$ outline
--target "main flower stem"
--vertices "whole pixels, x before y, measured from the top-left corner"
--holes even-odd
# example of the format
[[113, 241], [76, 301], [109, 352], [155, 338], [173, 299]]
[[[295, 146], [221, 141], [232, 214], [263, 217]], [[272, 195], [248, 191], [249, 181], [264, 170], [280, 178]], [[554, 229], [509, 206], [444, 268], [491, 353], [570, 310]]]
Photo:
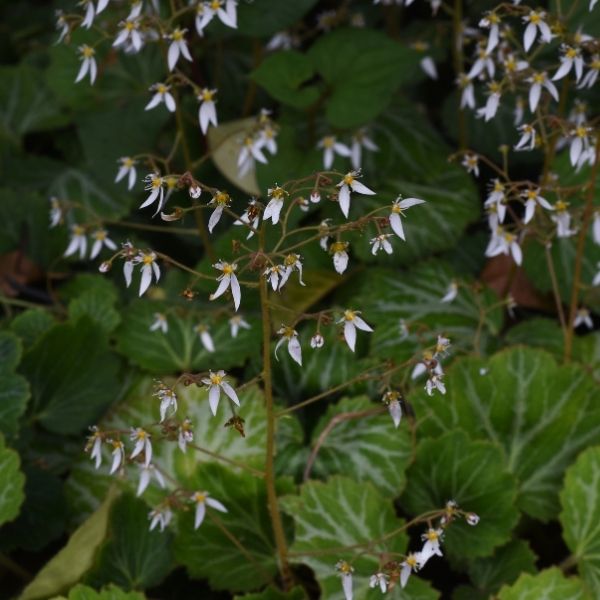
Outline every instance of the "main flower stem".
[[[282, 581], [284, 589], [289, 589], [293, 580], [288, 560], [288, 552], [281, 514], [278, 507], [278, 502], [275, 484], [275, 471], [274, 467], [276, 420], [274, 408], [272, 382], [272, 372], [270, 342], [272, 331], [270, 310], [269, 306], [267, 281], [266, 277], [261, 277], [259, 286], [262, 322], [263, 352], [263, 380], [267, 421], [265, 480], [268, 505], [275, 541]], [[260, 250], [264, 251], [264, 222], [259, 232], [260, 240]]]

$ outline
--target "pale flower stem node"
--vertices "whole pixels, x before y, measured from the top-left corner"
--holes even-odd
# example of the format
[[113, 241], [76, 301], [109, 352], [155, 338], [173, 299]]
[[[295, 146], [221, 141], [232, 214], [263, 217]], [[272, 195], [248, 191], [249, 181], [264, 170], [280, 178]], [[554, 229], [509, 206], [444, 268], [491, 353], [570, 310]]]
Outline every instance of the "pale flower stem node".
[[287, 342], [288, 353], [293, 360], [300, 366], [302, 366], [302, 355], [301, 346], [298, 337], [298, 332], [291, 327], [282, 325], [277, 333], [281, 336], [276, 345], [274, 353], [277, 360], [279, 360], [277, 353], [278, 350], [283, 343]]
[[353, 581], [352, 574], [354, 570], [352, 566], [345, 560], [341, 560], [336, 564], [336, 568], [341, 578], [342, 589], [344, 594], [345, 600], [353, 600]]
[[336, 322], [339, 324], [343, 324], [344, 337], [347, 344], [351, 351], [355, 353], [356, 337], [356, 330], [358, 329], [367, 332], [373, 332], [373, 330], [360, 316], [360, 311], [347, 310], [345, 310], [341, 319]]
[[226, 371], [220, 370], [215, 373], [209, 371], [209, 378], [203, 378], [202, 381], [208, 391], [208, 396], [210, 408], [214, 417], [217, 411], [222, 391], [230, 398], [232, 402], [240, 407], [240, 403], [237, 394], [231, 385], [224, 380], [226, 376]]
[[204, 520], [207, 506], [223, 513], [227, 513], [228, 512], [226, 508], [222, 503], [215, 499], [210, 497], [209, 493], [204, 491], [202, 492], [196, 492], [191, 496], [191, 500], [195, 505], [194, 529], [198, 529]]

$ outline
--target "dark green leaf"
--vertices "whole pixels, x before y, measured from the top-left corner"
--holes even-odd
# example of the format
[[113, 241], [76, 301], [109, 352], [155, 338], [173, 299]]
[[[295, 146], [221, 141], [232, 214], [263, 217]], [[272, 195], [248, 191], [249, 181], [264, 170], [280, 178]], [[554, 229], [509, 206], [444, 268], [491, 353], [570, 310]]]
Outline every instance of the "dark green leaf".
[[551, 568], [534, 575], [530, 574], [522, 574], [512, 586], [504, 586], [497, 595], [498, 600], [538, 600], [542, 599], [549, 600], [591, 600], [582, 583], [578, 578], [567, 577], [557, 568]]
[[50, 312], [41, 308], [28, 309], [18, 315], [11, 321], [10, 326], [11, 330], [19, 336], [26, 349], [33, 345], [41, 335], [43, 335], [56, 322]]
[[0, 433], [0, 525], [8, 521], [12, 521], [19, 513], [20, 508], [24, 500], [24, 490], [25, 478], [20, 469], [20, 458], [17, 452], [5, 446], [4, 437]]

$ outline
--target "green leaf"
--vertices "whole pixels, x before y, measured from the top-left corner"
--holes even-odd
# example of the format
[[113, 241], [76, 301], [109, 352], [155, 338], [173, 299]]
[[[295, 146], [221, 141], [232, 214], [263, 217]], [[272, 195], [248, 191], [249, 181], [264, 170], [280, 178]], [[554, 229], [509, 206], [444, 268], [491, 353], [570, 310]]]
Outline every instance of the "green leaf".
[[145, 502], [136, 498], [132, 495], [127, 494], [120, 497], [111, 508], [106, 544], [101, 548], [92, 572], [88, 576], [87, 581], [97, 588], [104, 584], [114, 583], [126, 589], [144, 589], [159, 584], [170, 571], [172, 560], [171, 552], [172, 536], [169, 531], [161, 532], [157, 529], [150, 531], [148, 517], [149, 509]]
[[573, 465], [566, 472], [564, 487], [560, 495], [562, 510], [560, 517], [565, 541], [577, 561], [579, 573], [596, 598], [600, 593], [600, 538], [598, 534], [598, 525], [600, 518], [600, 446], [588, 449], [581, 453]]
[[496, 549], [491, 557], [476, 559], [470, 563], [468, 569], [471, 580], [475, 586], [478, 593], [487, 598], [497, 592], [503, 584], [511, 584], [518, 578], [521, 573], [536, 573], [535, 567], [536, 557], [525, 541], [521, 540], [513, 540], [507, 544]]
[[244, 35], [263, 37], [270, 36], [291, 26], [299, 20], [316, 4], [317, 0], [294, 0], [294, 2], [282, 2], [278, 0], [255, 0], [250, 4], [239, 3], [238, 12], [238, 31]]
[[[307, 565], [313, 570], [321, 588], [322, 596], [330, 600], [341, 600], [343, 596], [340, 578], [335, 569], [336, 562], [341, 559], [351, 561], [355, 571], [353, 575], [355, 596], [360, 599], [367, 593], [369, 577], [379, 569], [378, 560], [369, 554], [359, 553], [367, 547], [375, 551], [405, 552], [408, 540], [405, 533], [400, 533], [379, 544], [374, 542], [400, 528], [404, 522], [396, 517], [391, 502], [382, 498], [370, 483], [360, 482], [341, 476], [333, 476], [326, 483], [310, 482], [301, 486], [300, 495], [283, 497], [280, 502], [281, 508], [295, 520], [295, 540], [289, 551], [297, 556], [296, 560]], [[406, 589], [410, 589], [415, 581], [411, 581]], [[357, 545], [353, 550], [343, 548]]]
[[36, 420], [49, 430], [58, 433], [77, 433], [96, 421], [104, 409], [114, 400], [119, 388], [117, 377], [119, 362], [117, 358], [109, 349], [103, 331], [85, 316], [75, 325], [69, 324], [55, 325], [24, 356], [20, 369], [30, 382], [32, 393], [31, 409]]
[[18, 430], [20, 418], [26, 410], [27, 403], [30, 397], [30, 389], [27, 380], [18, 374], [10, 373], [0, 373], [0, 432], [6, 435], [15, 435]]
[[89, 569], [93, 565], [96, 552], [106, 535], [110, 508], [116, 497], [116, 492], [112, 489], [98, 510], [93, 514], [72, 534], [67, 543], [38, 573], [34, 579], [25, 589], [18, 600], [40, 600], [51, 597], [76, 584]]
[[489, 556], [495, 547], [507, 541], [519, 515], [515, 506], [516, 488], [514, 477], [507, 472], [500, 448], [488, 442], [470, 440], [463, 431], [453, 431], [437, 439], [424, 439], [419, 443], [415, 461], [406, 474], [409, 483], [400, 503], [411, 514], [418, 515], [427, 511], [443, 508], [448, 500], [455, 500], [463, 510], [476, 513], [481, 519], [476, 527], [469, 526], [464, 520], [455, 521], [447, 530], [444, 546], [449, 556], [460, 560]]
[[22, 345], [20, 339], [14, 334], [7, 331], [0, 331], [0, 375], [14, 371], [21, 359], [22, 351]]
[[[194, 517], [193, 510], [183, 514], [179, 520], [179, 531], [175, 543], [175, 553], [178, 561], [184, 565], [192, 578], [207, 578], [212, 589], [224, 589], [241, 592], [255, 589], [271, 581], [277, 570], [277, 556], [271, 530], [271, 523], [267, 506], [266, 488], [263, 479], [243, 473], [236, 474], [221, 465], [211, 464], [197, 469], [187, 489], [206, 490], [226, 506], [228, 513], [218, 513], [209, 509], [205, 520], [197, 531], [193, 528]], [[243, 552], [225, 532], [226, 529], [244, 548]], [[284, 491], [291, 491], [289, 483]]]
[[20, 458], [17, 452], [5, 446], [4, 438], [0, 433], [0, 525], [16, 518], [18, 514], [25, 497], [24, 492], [25, 478], [20, 469]]
[[[142, 300], [135, 302], [124, 311], [123, 323], [116, 333], [118, 350], [133, 363], [153, 373], [166, 374], [181, 371], [201, 370], [216, 367], [226, 369], [243, 364], [247, 358], [258, 352], [260, 340], [258, 333], [260, 329], [258, 322], [252, 319], [247, 319], [252, 328], [248, 330], [241, 330], [237, 338], [231, 337], [229, 325], [226, 319], [210, 322], [210, 330], [216, 351], [212, 354], [205, 350], [195, 329], [203, 320], [190, 313], [181, 316], [173, 311], [168, 313], [169, 330], [167, 334], [149, 329], [154, 321], [154, 313], [163, 308], [149, 301]], [[205, 325], [209, 323], [204, 320]]]
[[[404, 487], [406, 481], [405, 472], [411, 458], [411, 436], [405, 422], [397, 430], [386, 410], [384, 414], [374, 414], [351, 420], [340, 420], [331, 431], [321, 446], [314, 464], [313, 475], [319, 477], [326, 477], [332, 474], [351, 474], [358, 481], [371, 482], [384, 497], [396, 497]], [[348, 413], [359, 413], [379, 408], [366, 397], [344, 398], [335, 405], [330, 406], [318, 423], [313, 434], [313, 447], [328, 424]]]
[[100, 591], [97, 591], [90, 587], [79, 584], [69, 591], [68, 600], [144, 600], [145, 596], [141, 593], [137, 592], [126, 592], [114, 585], [110, 585], [104, 588]]
[[68, 308], [70, 321], [74, 322], [78, 321], [82, 316], [87, 316], [99, 327], [106, 333], [110, 333], [119, 325], [121, 318], [119, 312], [114, 308], [115, 300], [109, 295], [91, 289], [84, 292], [76, 298], [71, 301]]
[[572, 462], [577, 453], [590, 444], [600, 442], [600, 408], [596, 402], [597, 386], [581, 367], [574, 365], [558, 366], [550, 355], [540, 350], [519, 347], [498, 353], [487, 361], [474, 358], [465, 358], [458, 361], [450, 368], [445, 379], [448, 392], [443, 398], [435, 395], [430, 398], [418, 389], [409, 398], [420, 418], [420, 430], [425, 435], [435, 436], [459, 426], [473, 438], [491, 440], [502, 446], [508, 468], [516, 477], [519, 483], [518, 507], [534, 517], [545, 521], [558, 514], [558, 494], [566, 467]]
[[33, 345], [37, 340], [42, 335], [55, 324], [55, 320], [49, 311], [40, 308], [28, 309], [19, 314], [11, 321], [10, 326], [11, 330], [18, 335], [22, 342], [23, 346], [27, 349]]
[[[373, 268], [361, 276], [359, 293], [355, 303], [363, 312], [363, 318], [373, 325], [375, 331], [372, 335], [372, 353], [379, 357], [388, 357], [400, 362], [408, 359], [425, 346], [435, 344], [437, 335], [442, 333], [448, 337], [459, 347], [470, 349], [479, 332], [481, 345], [485, 348], [493, 336], [497, 335], [502, 325], [502, 311], [493, 305], [497, 303], [497, 296], [489, 289], [479, 290], [469, 278], [459, 277], [447, 265], [437, 260], [424, 263], [398, 277], [397, 271]], [[450, 283], [455, 280], [460, 281], [459, 294], [451, 303], [441, 303]], [[408, 328], [410, 334], [404, 338], [401, 330], [402, 320]]]
[[263, 591], [256, 593], [246, 594], [242, 596], [235, 596], [234, 600], [306, 600], [307, 597], [305, 591], [300, 587], [295, 587], [288, 592], [282, 592], [276, 588], [269, 586]]
[[551, 600], [591, 600], [584, 588], [582, 582], [577, 578], [568, 578], [557, 568], [550, 568], [536, 575], [524, 574], [510, 587], [504, 586], [497, 596], [498, 600]]
[[300, 52], [290, 50], [278, 52], [267, 57], [252, 74], [252, 78], [274, 98], [283, 104], [300, 109], [306, 108], [316, 102], [319, 97], [319, 90], [313, 86], [302, 87], [302, 84], [312, 78], [314, 74], [313, 66], [308, 58]]
[[329, 95], [326, 106], [326, 117], [332, 127], [347, 128], [357, 127], [370, 121], [386, 108], [390, 101], [393, 93], [400, 84], [412, 80], [418, 72], [418, 56], [416, 52], [400, 45], [379, 31], [366, 29], [350, 29], [340, 28], [324, 35], [318, 39], [308, 51], [308, 57], [329, 87]]

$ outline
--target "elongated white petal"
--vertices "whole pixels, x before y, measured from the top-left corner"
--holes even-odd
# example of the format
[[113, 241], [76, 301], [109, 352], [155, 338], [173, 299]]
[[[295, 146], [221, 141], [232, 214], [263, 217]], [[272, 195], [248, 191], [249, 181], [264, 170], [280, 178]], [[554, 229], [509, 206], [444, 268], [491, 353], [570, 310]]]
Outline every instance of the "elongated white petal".
[[350, 207], [350, 188], [345, 184], [341, 186], [338, 197], [339, 202], [341, 210], [345, 217], [348, 218], [349, 211]]
[[148, 486], [150, 482], [151, 475], [150, 470], [146, 468], [142, 468], [141, 471], [136, 496], [141, 496]]
[[208, 227], [210, 234], [219, 221], [221, 217], [224, 210], [224, 205], [218, 205], [212, 213], [209, 219]]
[[164, 94], [164, 98], [165, 104], [168, 110], [172, 113], [176, 111], [176, 104], [174, 98], [171, 93], [167, 92]]
[[161, 94], [159, 93], [155, 93], [148, 104], [146, 105], [145, 110], [150, 110], [154, 108], [159, 104], [161, 103], [163, 99]]
[[215, 352], [215, 349], [213, 341], [211, 336], [207, 331], [203, 331], [200, 335], [201, 341], [204, 347], [207, 351], [212, 353]]
[[297, 336], [295, 335], [289, 339], [288, 344], [288, 351], [293, 360], [299, 365], [302, 366], [302, 361], [301, 346]]
[[86, 75], [87, 74], [90, 67], [90, 59], [86, 58], [82, 61], [82, 63], [75, 81], [77, 83], [83, 79]]
[[206, 507], [204, 502], [197, 502], [196, 505], [195, 515], [194, 528], [198, 529], [202, 523], [205, 517]]
[[354, 322], [350, 321], [345, 321], [344, 326], [344, 337], [347, 344], [353, 353], [355, 351], [356, 335], [356, 328]]
[[374, 195], [377, 193], [372, 190], [359, 181], [358, 180], [354, 180], [351, 185], [352, 190], [360, 194], [367, 195]]
[[152, 269], [150, 265], [144, 265], [141, 270], [141, 278], [139, 292], [139, 296], [142, 296], [146, 292], [150, 285], [152, 280]]
[[180, 52], [180, 48], [177, 42], [173, 41], [170, 45], [168, 51], [168, 66], [170, 71], [173, 70], [179, 58]]
[[349, 257], [346, 252], [336, 252], [333, 257], [333, 262], [335, 270], [340, 274], [343, 274], [347, 268]]
[[357, 328], [363, 331], [369, 332], [373, 332], [373, 330], [360, 316], [356, 315], [355, 316], [353, 322]]
[[207, 496], [206, 500], [206, 504], [212, 508], [224, 513], [228, 512], [224, 505], [220, 502], [217, 500]]
[[405, 236], [404, 234], [403, 227], [400, 215], [397, 213], [392, 213], [389, 218], [390, 225], [395, 234], [403, 240], [405, 240]]
[[216, 415], [219, 402], [220, 398], [220, 391], [221, 389], [219, 385], [212, 384], [209, 389], [209, 403], [211, 411], [214, 417]]
[[345, 600], [353, 600], [353, 585], [352, 576], [349, 572], [342, 575], [342, 586], [345, 597]]
[[239, 406], [240, 404], [237, 394], [231, 385], [226, 382], [222, 382], [221, 387], [225, 393], [235, 404]]
[[241, 291], [240, 286], [238, 280], [236, 276], [232, 274], [231, 277], [231, 290], [234, 303], [235, 310], [238, 311], [241, 301]]
[[229, 288], [231, 280], [231, 275], [224, 275], [220, 282], [218, 287], [216, 291], [212, 295], [211, 293], [210, 299], [213, 300], [219, 297]]
[[389, 413], [391, 417], [396, 428], [400, 425], [402, 415], [402, 411], [400, 401], [394, 400], [390, 402], [388, 407]]
[[530, 89], [529, 96], [529, 104], [531, 112], [535, 112], [539, 102], [541, 94], [541, 85], [537, 83], [533, 83]]
[[527, 53], [534, 42], [537, 35], [537, 29], [534, 23], [530, 22], [527, 26], [524, 33], [524, 48]]

